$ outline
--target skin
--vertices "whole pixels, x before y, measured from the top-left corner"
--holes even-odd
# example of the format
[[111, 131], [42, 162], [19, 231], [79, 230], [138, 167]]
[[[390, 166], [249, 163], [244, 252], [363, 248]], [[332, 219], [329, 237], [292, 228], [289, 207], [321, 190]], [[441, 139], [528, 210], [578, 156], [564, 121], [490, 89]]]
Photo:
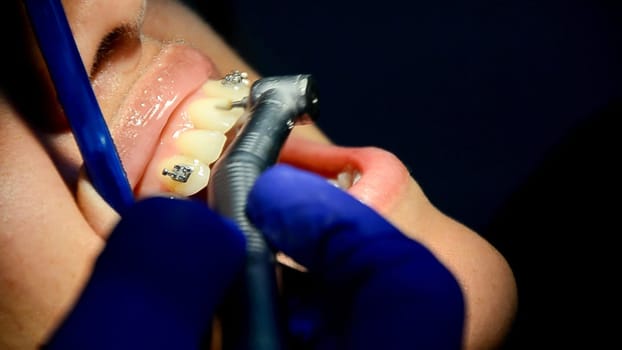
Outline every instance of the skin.
[[[9, 48], [1, 73], [0, 116], [4, 126], [0, 130], [0, 220], [0, 349], [35, 349], [48, 337], [79, 294], [90, 273], [94, 260], [104, 246], [107, 235], [118, 219], [116, 213], [99, 197], [83, 174], [81, 157], [58, 105], [48, 76], [20, 4], [3, 2], [0, 14], [13, 17], [17, 12], [23, 23], [17, 36], [7, 39]], [[399, 160], [394, 159], [396, 166], [404, 169], [405, 177], [398, 195], [379, 203], [371, 201], [371, 205], [407, 235], [427, 246], [456, 276], [463, 288], [467, 303], [467, 313], [464, 349], [489, 349], [499, 345], [509, 330], [517, 307], [516, 285], [511, 269], [496, 249], [471, 230], [440, 212], [427, 198], [410, 173], [406, 172]], [[104, 0], [65, 0], [63, 3], [84, 63], [94, 83], [107, 84], [101, 72], [93, 68], [97, 51], [103, 37], [122, 23], [136, 23], [133, 34], [142, 33], [143, 41], [128, 38], [115, 42], [115, 54], [107, 56], [105, 63], [119, 68], [122, 86], [131, 82], [138, 74], [132, 62], [136, 50], [146, 43], [181, 39], [209, 55], [221, 73], [236, 69], [248, 72], [252, 81], [260, 76], [227, 46], [221, 38], [196, 15], [174, 1]], [[124, 94], [97, 94], [98, 100], [108, 124], [113, 125]], [[314, 125], [294, 129], [293, 136], [324, 143], [331, 143]], [[14, 23], [3, 17], [3, 23]]]

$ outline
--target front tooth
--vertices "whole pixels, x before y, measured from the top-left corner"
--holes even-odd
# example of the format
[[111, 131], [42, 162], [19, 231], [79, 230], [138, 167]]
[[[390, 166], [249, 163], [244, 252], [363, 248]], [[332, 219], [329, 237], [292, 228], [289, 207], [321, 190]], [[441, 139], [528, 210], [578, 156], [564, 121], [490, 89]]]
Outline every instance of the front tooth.
[[179, 153], [197, 159], [203, 163], [210, 164], [218, 158], [222, 152], [226, 140], [226, 136], [222, 132], [209, 130], [194, 129], [183, 132], [176, 141], [176, 145], [178, 149]]
[[222, 80], [217, 81], [211, 80], [203, 85], [202, 89], [205, 94], [210, 97], [225, 97], [235, 101], [243, 98], [248, 96], [250, 92], [250, 87], [244, 84], [232, 86], [223, 84]]
[[[197, 159], [181, 155], [175, 155], [160, 162], [159, 168], [163, 170], [163, 173], [160, 178], [164, 185], [169, 191], [182, 196], [189, 196], [198, 192], [207, 186], [210, 175], [210, 169], [207, 164], [204, 163]], [[171, 174], [175, 172], [175, 166], [190, 169], [190, 173], [185, 182], [179, 179], [175, 180], [173, 175], [165, 175], [165, 173]], [[181, 175], [181, 170], [178, 175]]]
[[327, 179], [330, 183], [339, 188], [347, 190], [348, 189], [358, 182], [361, 177], [361, 175], [359, 171], [351, 169], [351, 167], [348, 167], [345, 169], [336, 176], [336, 179]]
[[195, 128], [219, 131], [225, 134], [234, 125], [244, 112], [244, 110], [240, 108], [234, 108], [230, 110], [223, 109], [222, 106], [228, 103], [230, 104], [230, 100], [223, 98], [204, 98], [193, 101], [188, 107], [188, 115]]

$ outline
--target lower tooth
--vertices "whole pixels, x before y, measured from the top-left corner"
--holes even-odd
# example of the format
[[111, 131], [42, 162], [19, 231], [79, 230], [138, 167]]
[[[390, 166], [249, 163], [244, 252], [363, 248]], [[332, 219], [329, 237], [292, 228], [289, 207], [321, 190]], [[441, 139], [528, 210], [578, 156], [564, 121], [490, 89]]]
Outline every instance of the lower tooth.
[[353, 185], [360, 179], [361, 175], [357, 170], [348, 169], [341, 172], [337, 175], [335, 179], [328, 179], [332, 184], [342, 189], [349, 189]]
[[161, 161], [159, 169], [162, 169], [161, 178], [163, 183], [167, 190], [176, 194], [184, 196], [189, 196], [198, 192], [207, 186], [210, 175], [210, 169], [208, 165], [196, 159], [181, 155], [177, 155]]

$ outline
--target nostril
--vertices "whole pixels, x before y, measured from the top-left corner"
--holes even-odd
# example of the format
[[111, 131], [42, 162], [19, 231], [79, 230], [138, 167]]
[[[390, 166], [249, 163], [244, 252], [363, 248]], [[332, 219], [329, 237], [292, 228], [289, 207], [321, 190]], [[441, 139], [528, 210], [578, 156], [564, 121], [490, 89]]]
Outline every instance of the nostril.
[[123, 25], [115, 28], [106, 35], [101, 41], [96, 52], [94, 62], [90, 70], [90, 76], [93, 77], [99, 72], [111, 66], [116, 70], [123, 73], [133, 69], [137, 65], [140, 60], [141, 46], [141, 37], [138, 30], [134, 26], [128, 25]]

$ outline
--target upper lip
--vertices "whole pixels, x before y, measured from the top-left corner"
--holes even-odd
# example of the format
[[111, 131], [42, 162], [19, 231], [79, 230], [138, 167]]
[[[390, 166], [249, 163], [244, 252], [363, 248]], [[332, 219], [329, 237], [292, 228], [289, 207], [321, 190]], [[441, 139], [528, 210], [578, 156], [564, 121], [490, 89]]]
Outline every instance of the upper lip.
[[194, 92], [209, 78], [214, 74], [215, 69], [210, 59], [195, 49], [182, 45], [167, 45], [156, 55], [140, 77], [134, 83], [119, 110], [120, 125], [112, 131], [113, 137], [129, 181], [133, 188], [140, 179], [159, 143], [161, 133], [175, 110], [181, 102]]

